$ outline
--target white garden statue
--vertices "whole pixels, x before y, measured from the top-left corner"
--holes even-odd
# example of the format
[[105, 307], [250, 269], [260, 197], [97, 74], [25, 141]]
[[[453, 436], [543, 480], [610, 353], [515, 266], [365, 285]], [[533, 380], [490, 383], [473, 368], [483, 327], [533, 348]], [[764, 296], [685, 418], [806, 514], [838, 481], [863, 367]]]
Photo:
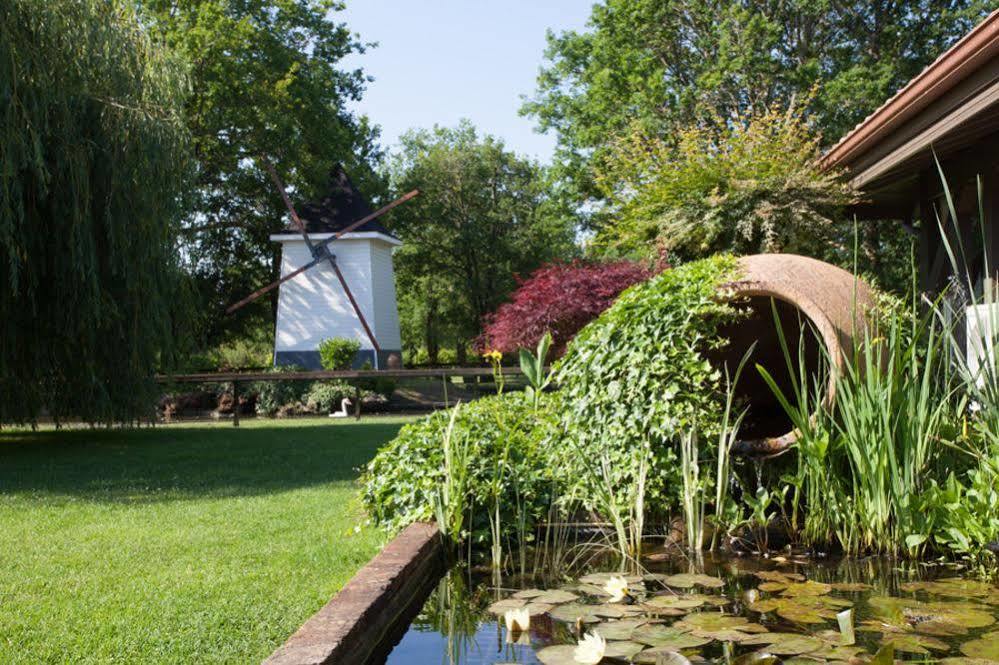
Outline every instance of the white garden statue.
[[348, 398], [343, 398], [341, 402], [341, 410], [333, 412], [329, 414], [329, 417], [334, 418], [343, 418], [348, 417], [349, 413], [349, 408], [352, 404], [352, 401]]

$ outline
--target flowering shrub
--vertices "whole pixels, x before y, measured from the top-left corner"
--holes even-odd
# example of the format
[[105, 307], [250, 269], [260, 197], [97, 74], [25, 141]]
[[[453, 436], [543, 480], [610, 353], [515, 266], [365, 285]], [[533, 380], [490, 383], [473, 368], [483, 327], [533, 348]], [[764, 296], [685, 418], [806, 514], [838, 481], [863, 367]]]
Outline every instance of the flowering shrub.
[[514, 352], [521, 348], [534, 348], [545, 332], [551, 332], [553, 341], [552, 353], [555, 358], [563, 354], [566, 345], [578, 331], [608, 308], [622, 291], [633, 284], [644, 281], [657, 272], [644, 263], [624, 260], [606, 263], [578, 260], [568, 263], [554, 263], [541, 267], [521, 282], [509, 301], [486, 319], [484, 331], [477, 343], [480, 349], [496, 349], [506, 352]]

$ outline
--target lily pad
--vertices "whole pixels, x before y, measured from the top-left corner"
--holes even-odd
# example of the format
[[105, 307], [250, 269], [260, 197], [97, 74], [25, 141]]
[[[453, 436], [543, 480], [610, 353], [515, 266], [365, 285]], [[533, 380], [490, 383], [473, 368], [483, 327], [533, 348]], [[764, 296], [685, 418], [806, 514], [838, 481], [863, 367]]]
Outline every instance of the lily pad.
[[601, 619], [594, 611], [597, 606], [580, 604], [581, 603], [568, 603], [556, 606], [547, 613], [554, 619], [569, 623], [574, 623], [578, 621], [585, 623], [598, 623]]
[[545, 591], [538, 589], [525, 589], [512, 594], [511, 598], [520, 599], [531, 599], [544, 594]]
[[625, 619], [618, 621], [611, 621], [603, 623], [599, 626], [599, 634], [609, 640], [630, 640], [633, 633], [636, 629], [646, 624], [646, 621], [639, 619]]
[[[636, 642], [623, 640], [613, 641], [608, 640], [606, 649], [604, 654], [605, 658], [611, 658], [625, 660], [630, 660], [645, 648], [644, 645]], [[600, 631], [601, 636], [607, 637]]]
[[712, 639], [694, 635], [676, 628], [658, 625], [646, 625], [636, 629], [631, 636], [631, 640], [653, 647], [662, 647], [676, 650], [697, 647], [710, 643]]
[[994, 589], [990, 584], [976, 580], [969, 580], [958, 578], [947, 578], [931, 581], [919, 581], [900, 584], [900, 589], [907, 592], [924, 591], [930, 594], [961, 598], [988, 596]]
[[545, 665], [578, 665], [574, 657], [575, 645], [557, 645], [543, 648], [536, 653], [537, 659]]
[[991, 660], [999, 662], [999, 631], [993, 631], [983, 635], [979, 638], [962, 644], [960, 648], [961, 652], [972, 658]]
[[785, 584], [797, 582], [803, 582], [806, 580], [805, 576], [797, 573], [791, 573], [780, 571], [758, 571], [753, 574], [758, 578], [765, 581], [781, 583]]
[[819, 624], [836, 618], [836, 611], [844, 601], [848, 606], [850, 602], [826, 597], [804, 596], [802, 597], [777, 597], [754, 602], [749, 605], [750, 609], [757, 612], [775, 612], [779, 616], [793, 622], [803, 624]]
[[702, 607], [705, 603], [704, 599], [685, 596], [667, 595], [663, 595], [650, 598], [644, 601], [644, 605], [659, 608], [670, 608], [686, 610]]
[[720, 588], [724, 586], [724, 581], [719, 578], [703, 574], [684, 573], [665, 577], [662, 581], [668, 586], [678, 588], [691, 588], [698, 586], [709, 588]]
[[639, 583], [643, 580], [643, 576], [633, 575], [626, 575], [618, 573], [605, 572], [599, 573], [592, 573], [579, 578], [579, 582], [586, 584], [590, 584], [598, 586], [602, 586], [613, 577], [623, 577], [630, 585]]
[[896, 651], [926, 655], [930, 653], [930, 649], [937, 651], [948, 651], [950, 648], [947, 644], [934, 637], [915, 634], [890, 634], [884, 636], [883, 644], [891, 643]]
[[744, 617], [729, 615], [713, 612], [700, 612], [702, 613], [691, 614], [674, 624], [676, 629], [691, 631], [695, 630], [710, 631], [719, 631], [729, 629], [740, 629], [737, 627], [748, 625], [750, 621]]
[[797, 655], [811, 653], [821, 649], [826, 645], [819, 639], [814, 637], [803, 635], [794, 635], [782, 638], [776, 642], [771, 643], [767, 648], [768, 651], [776, 655]]
[[494, 615], [501, 616], [510, 610], [519, 609], [524, 607], [528, 604], [527, 600], [519, 598], [508, 598], [493, 603], [489, 606], [487, 611]]
[[924, 602], [909, 598], [900, 598], [885, 596], [876, 596], [868, 599], [868, 603], [879, 619], [889, 624], [919, 628], [922, 625], [927, 628], [926, 632], [934, 631], [939, 634], [944, 624], [950, 624], [960, 629], [988, 627], [996, 623], [996, 618], [979, 604], [956, 602]]
[[803, 582], [785, 581], [770, 581], [762, 583], [757, 588], [762, 591], [775, 593], [779, 591], [782, 595], [791, 597], [810, 596], [819, 596], [828, 594], [832, 589], [831, 585], [808, 580]]
[[562, 590], [549, 590], [533, 598], [534, 601], [539, 603], [556, 604], [568, 603], [579, 599], [579, 596], [570, 592]]

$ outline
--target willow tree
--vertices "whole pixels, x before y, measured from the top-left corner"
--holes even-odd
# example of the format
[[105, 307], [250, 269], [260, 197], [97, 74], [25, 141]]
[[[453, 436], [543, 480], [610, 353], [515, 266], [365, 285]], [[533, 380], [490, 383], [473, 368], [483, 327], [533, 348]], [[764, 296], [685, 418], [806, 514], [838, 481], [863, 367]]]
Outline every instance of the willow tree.
[[149, 413], [154, 398], [153, 372], [171, 356], [181, 282], [175, 241], [186, 171], [187, 134], [180, 110], [187, 92], [183, 65], [152, 43], [124, 0], [6, 0], [0, 4], [0, 423], [33, 422], [46, 411], [56, 418], [79, 417], [91, 422], [123, 422]]

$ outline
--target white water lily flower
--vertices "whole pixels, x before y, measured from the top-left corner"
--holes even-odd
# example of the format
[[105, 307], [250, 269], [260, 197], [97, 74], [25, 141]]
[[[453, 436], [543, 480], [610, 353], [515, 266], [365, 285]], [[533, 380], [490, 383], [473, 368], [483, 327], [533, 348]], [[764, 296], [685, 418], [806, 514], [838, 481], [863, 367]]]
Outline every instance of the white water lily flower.
[[573, 658], [575, 662], [584, 665], [595, 665], [603, 659], [606, 649], [606, 640], [598, 634], [594, 633], [588, 633], [578, 644], [574, 651]]
[[511, 632], [518, 631], [525, 631], [529, 628], [530, 620], [529, 610], [525, 607], [523, 608], [507, 610], [504, 614], [504, 618], [507, 630]]
[[611, 596], [610, 601], [612, 603], [621, 602], [629, 594], [628, 583], [624, 577], [617, 576], [613, 576], [608, 579], [603, 588], [604, 591]]

